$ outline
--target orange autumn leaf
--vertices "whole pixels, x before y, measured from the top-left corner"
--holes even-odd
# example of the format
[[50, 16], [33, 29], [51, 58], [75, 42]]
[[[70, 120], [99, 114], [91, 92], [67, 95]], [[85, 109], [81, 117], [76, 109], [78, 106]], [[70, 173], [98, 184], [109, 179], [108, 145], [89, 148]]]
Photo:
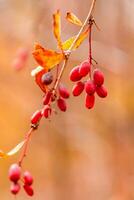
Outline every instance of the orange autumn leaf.
[[[74, 50], [78, 48], [86, 38], [87, 37], [89, 32], [89, 28], [88, 28], [83, 32], [81, 33], [79, 37], [76, 41], [73, 48], [72, 49]], [[70, 38], [63, 43], [63, 50], [68, 50], [70, 48], [76, 37], [77, 36], [74, 36]]]
[[17, 153], [18, 153], [18, 152], [24, 145], [26, 141], [27, 140], [24, 140], [17, 145], [11, 150], [7, 153], [5, 153], [2, 151], [0, 151], [0, 158], [3, 158], [14, 155]]
[[61, 49], [62, 49], [61, 34], [61, 15], [59, 10], [57, 10], [57, 12], [53, 14], [53, 23], [54, 35], [57, 40], [58, 44], [58, 45], [60, 48]]
[[64, 56], [62, 53], [58, 53], [58, 52], [52, 50], [44, 49], [41, 45], [37, 44], [35, 46], [35, 51], [34, 49], [33, 55], [35, 59], [40, 66], [44, 67], [44, 69], [48, 71], [49, 70], [53, 68], [54, 66], [58, 64], [63, 60]]
[[47, 87], [44, 83], [43, 85], [41, 78], [42, 80], [42, 75], [46, 73], [47, 71], [44, 69], [42, 69], [42, 70], [38, 72], [35, 76], [35, 80], [37, 84], [45, 94], [47, 90]]
[[82, 26], [82, 22], [80, 20], [77, 16], [70, 12], [68, 12], [66, 16], [66, 19], [70, 22], [76, 25], [81, 26]]

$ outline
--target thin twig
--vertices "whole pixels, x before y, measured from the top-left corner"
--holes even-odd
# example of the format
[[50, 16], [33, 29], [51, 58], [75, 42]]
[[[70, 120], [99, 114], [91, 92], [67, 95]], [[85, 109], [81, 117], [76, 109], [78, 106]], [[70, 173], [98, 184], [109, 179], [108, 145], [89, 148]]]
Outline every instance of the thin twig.
[[25, 158], [27, 151], [29, 142], [32, 134], [35, 129], [34, 128], [30, 128], [30, 129], [26, 135], [25, 137], [26, 141], [24, 145], [23, 150], [18, 163], [19, 163], [19, 166], [21, 166], [24, 158]]

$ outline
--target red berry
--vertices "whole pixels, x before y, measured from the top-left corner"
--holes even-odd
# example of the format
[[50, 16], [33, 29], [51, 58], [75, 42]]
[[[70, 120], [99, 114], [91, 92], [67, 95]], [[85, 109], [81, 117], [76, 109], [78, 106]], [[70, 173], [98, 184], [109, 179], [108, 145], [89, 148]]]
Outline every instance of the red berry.
[[93, 77], [94, 81], [97, 86], [101, 86], [104, 82], [104, 75], [99, 69], [95, 69], [97, 70], [94, 70]]
[[85, 105], [88, 109], [90, 109], [94, 107], [95, 100], [95, 96], [94, 95], [90, 95], [86, 94]]
[[92, 80], [88, 80], [85, 84], [85, 90], [88, 95], [91, 95], [95, 93], [96, 87], [93, 81]]
[[15, 58], [13, 61], [12, 66], [15, 70], [21, 70], [23, 67], [24, 66], [24, 62], [19, 58]]
[[13, 183], [10, 188], [11, 193], [15, 195], [20, 191], [20, 185], [17, 183]]
[[25, 191], [29, 196], [33, 196], [34, 194], [33, 188], [32, 187], [28, 185], [24, 185], [23, 187]]
[[104, 98], [107, 96], [107, 89], [103, 86], [99, 86], [101, 87], [96, 87], [96, 93], [97, 93], [99, 97]]
[[31, 120], [31, 124], [32, 124], [36, 125], [40, 120], [42, 116], [41, 112], [42, 111], [38, 110], [32, 115]]
[[25, 184], [26, 185], [32, 185], [33, 181], [33, 178], [31, 174], [27, 171], [25, 171], [23, 176]]
[[41, 78], [41, 82], [46, 85], [47, 85], [51, 84], [53, 80], [53, 76], [51, 72], [46, 72], [48, 73], [43, 74]]
[[20, 48], [17, 53], [18, 57], [21, 57], [19, 58], [25, 61], [28, 57], [29, 53], [29, 50], [26, 48]]
[[70, 73], [70, 80], [74, 82], [78, 81], [82, 78], [79, 72], [80, 67], [78, 66], [77, 66], [73, 68]]
[[69, 98], [70, 95], [69, 92], [66, 87], [62, 84], [60, 84], [59, 87], [59, 93], [61, 97], [66, 99]]
[[65, 112], [67, 108], [65, 100], [61, 98], [60, 97], [57, 101], [57, 105], [61, 111]]
[[18, 164], [12, 164], [10, 167], [9, 172], [9, 176], [10, 180], [14, 182], [15, 183], [20, 179], [21, 173], [21, 169]]
[[83, 92], [84, 88], [84, 83], [82, 82], [77, 82], [74, 86], [72, 90], [72, 92], [74, 96], [78, 96]]
[[49, 103], [52, 95], [52, 92], [48, 91], [45, 95], [43, 99], [43, 104], [46, 105]]
[[79, 70], [80, 76], [84, 77], [85, 76], [90, 73], [91, 67], [89, 62], [88, 61], [84, 61], [81, 65]]
[[50, 106], [49, 105], [45, 105], [43, 109], [42, 110], [42, 115], [46, 118], [50, 117], [52, 111]]

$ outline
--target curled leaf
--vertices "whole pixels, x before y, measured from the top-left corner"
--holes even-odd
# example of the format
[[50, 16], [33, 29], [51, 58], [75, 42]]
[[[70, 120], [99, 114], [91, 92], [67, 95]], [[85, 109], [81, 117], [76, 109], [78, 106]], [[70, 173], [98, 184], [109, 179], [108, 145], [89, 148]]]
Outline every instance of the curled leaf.
[[54, 35], [58, 43], [58, 45], [60, 48], [61, 49], [62, 49], [61, 34], [61, 15], [59, 10], [57, 10], [57, 12], [53, 14], [53, 25]]
[[[89, 32], [89, 28], [88, 28], [83, 32], [81, 33], [79, 37], [76, 41], [73, 48], [72, 49], [74, 50], [78, 48], [86, 38], [87, 37]], [[74, 36], [70, 38], [64, 42], [62, 48], [63, 46], [63, 50], [68, 50], [70, 48], [76, 37], [77, 36]]]
[[40, 70], [35, 76], [35, 81], [37, 84], [41, 89], [45, 94], [47, 90], [47, 86], [46, 85], [42, 83], [42, 79], [43, 73], [44, 75], [47, 71], [44, 69]]
[[37, 44], [35, 46], [35, 51], [34, 49], [33, 55], [35, 59], [40, 66], [45, 67], [43, 68], [47, 71], [51, 69], [61, 62], [63, 60], [64, 56], [62, 53], [58, 53], [58, 52], [52, 50], [44, 49], [41, 45]]
[[66, 19], [70, 22], [76, 25], [81, 26], [82, 26], [82, 22], [80, 20], [77, 16], [70, 12], [68, 12], [66, 16]]
[[26, 141], [27, 140], [24, 140], [21, 142], [11, 150], [7, 153], [5, 153], [2, 151], [0, 151], [0, 158], [2, 158], [14, 155], [22, 148]]

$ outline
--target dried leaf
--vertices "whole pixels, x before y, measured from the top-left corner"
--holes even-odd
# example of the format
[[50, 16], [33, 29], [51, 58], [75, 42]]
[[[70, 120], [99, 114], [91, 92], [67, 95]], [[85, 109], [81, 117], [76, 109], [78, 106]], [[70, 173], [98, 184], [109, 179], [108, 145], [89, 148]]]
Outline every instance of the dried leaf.
[[77, 15], [72, 14], [74, 13], [68, 12], [66, 18], [68, 21], [76, 25], [81, 26], [82, 26], [82, 21], [81, 23], [80, 19], [77, 19], [79, 18], [75, 16]]
[[45, 94], [47, 90], [47, 86], [43, 84], [41, 78], [42, 80], [42, 75], [46, 73], [47, 71], [44, 69], [43, 69], [36, 74], [35, 75], [35, 80], [37, 84], [41, 89]]
[[[89, 32], [89, 28], [87, 29], [82, 33], [81, 34], [78, 39], [77, 39], [75, 44], [73, 48], [72, 47], [73, 50], [77, 49], [86, 38], [87, 37]], [[72, 37], [67, 40], [63, 43], [63, 50], [68, 50], [70, 48], [76, 37], [75, 35], [74, 37]]]
[[39, 66], [37, 67], [31, 71], [31, 76], [33, 76], [33, 77], [37, 74], [44, 69], [43, 67]]
[[22, 148], [26, 141], [26, 140], [23, 141], [19, 143], [19, 144], [6, 154], [7, 156], [11, 156], [15, 154]]
[[48, 71], [49, 70], [51, 69], [58, 64], [63, 60], [64, 56], [62, 53], [57, 53], [56, 51], [45, 49], [40, 45], [38, 44], [35, 45], [35, 51], [34, 49], [33, 55], [38, 64], [42, 66], [43, 68], [44, 66], [44, 69]]
[[58, 44], [58, 45], [60, 48], [61, 49], [62, 49], [61, 34], [61, 15], [59, 10], [56, 10], [58, 11], [54, 14], [53, 15], [53, 23], [54, 35], [57, 40]]
[[10, 151], [8, 153], [4, 153], [4, 152], [0, 150], [0, 158], [2, 158], [14, 155], [22, 148], [26, 141], [27, 140], [25, 140], [21, 142]]

